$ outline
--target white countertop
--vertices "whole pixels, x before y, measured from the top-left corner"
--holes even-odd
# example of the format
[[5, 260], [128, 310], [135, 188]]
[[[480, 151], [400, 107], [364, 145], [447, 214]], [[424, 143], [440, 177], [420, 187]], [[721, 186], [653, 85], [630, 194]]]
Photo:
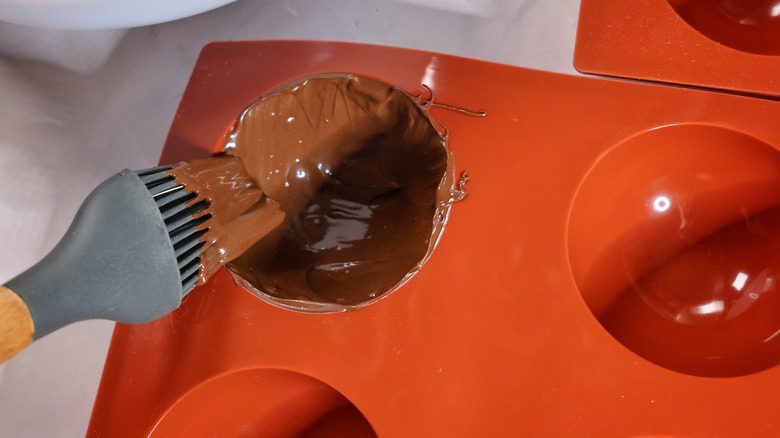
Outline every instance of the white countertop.
[[[122, 168], [144, 168], [156, 165], [170, 124], [201, 47], [214, 40], [306, 39], [362, 42], [427, 50], [549, 71], [577, 74], [572, 65], [579, 0], [410, 0], [398, 1], [358, 0], [304, 1], [243, 0], [197, 16], [162, 24], [128, 30], [82, 31], [48, 31], [0, 23], [0, 248], [0, 285], [41, 259], [61, 238], [80, 204], [93, 187]], [[74, 324], [43, 338], [0, 368], [0, 435], [11, 437], [84, 437], [114, 324], [106, 321], [89, 321]], [[459, 6], [459, 11], [443, 10], [440, 5]]]

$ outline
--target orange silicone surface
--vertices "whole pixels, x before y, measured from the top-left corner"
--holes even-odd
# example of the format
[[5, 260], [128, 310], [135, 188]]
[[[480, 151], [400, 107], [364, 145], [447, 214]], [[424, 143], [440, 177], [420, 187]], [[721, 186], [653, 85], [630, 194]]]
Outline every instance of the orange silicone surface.
[[[756, 366], [735, 377], [704, 377], [674, 370], [675, 362], [658, 364], [644, 358], [644, 350], [612, 335], [643, 330], [655, 323], [646, 317], [633, 327], [631, 314], [621, 330], [605, 329], [593, 313], [616, 298], [623, 264], [598, 265], [599, 255], [614, 249], [613, 242], [651, 242], [669, 237], [664, 227], [635, 228], [646, 213], [629, 208], [630, 196], [611, 198], [621, 187], [650, 189], [670, 171], [676, 192], [654, 207], [663, 209], [677, 202], [689, 186], [679, 175], [700, 156], [722, 172], [703, 177], [694, 194], [720, 192], [724, 200], [696, 205], [706, 213], [746, 207], [739, 197], [751, 198], [750, 192], [733, 192], [728, 168], [740, 168], [738, 149], [756, 144], [753, 156], [775, 156], [780, 142], [780, 103], [703, 91], [562, 75], [413, 50], [344, 43], [289, 41], [211, 43], [202, 52], [174, 120], [160, 161], [167, 163], [207, 156], [217, 149], [225, 131], [244, 107], [284, 82], [316, 73], [349, 72], [371, 76], [416, 94], [429, 85], [440, 102], [489, 113], [481, 119], [434, 107], [433, 115], [448, 128], [457, 171], [469, 172], [468, 197], [455, 205], [437, 248], [421, 271], [401, 288], [362, 310], [332, 314], [309, 314], [280, 309], [236, 286], [225, 269], [189, 294], [176, 312], [143, 326], [117, 325], [88, 432], [89, 437], [131, 436], [414, 437], [532, 436], [537, 437], [772, 437], [780, 431], [780, 366]], [[775, 169], [756, 158], [744, 164], [761, 168], [740, 180], [756, 175], [774, 175]], [[620, 179], [609, 181], [610, 172], [620, 172]]]
[[574, 59], [575, 67], [582, 72], [707, 87], [776, 96], [780, 95], [780, 2], [776, 0], [582, 0]]

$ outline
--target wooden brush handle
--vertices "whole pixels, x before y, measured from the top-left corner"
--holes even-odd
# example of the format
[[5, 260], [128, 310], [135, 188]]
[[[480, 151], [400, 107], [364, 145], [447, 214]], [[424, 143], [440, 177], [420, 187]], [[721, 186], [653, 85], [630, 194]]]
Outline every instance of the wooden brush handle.
[[34, 329], [33, 319], [24, 301], [14, 292], [10, 289], [4, 286], [0, 286], [0, 364], [17, 354], [31, 343], [33, 339]]

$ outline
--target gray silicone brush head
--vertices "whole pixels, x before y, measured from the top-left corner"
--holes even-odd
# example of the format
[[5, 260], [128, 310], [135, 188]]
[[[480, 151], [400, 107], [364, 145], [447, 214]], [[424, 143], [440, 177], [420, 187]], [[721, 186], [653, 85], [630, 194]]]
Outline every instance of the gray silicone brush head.
[[154, 320], [174, 310], [179, 306], [184, 295], [192, 289], [197, 279], [202, 231], [196, 230], [208, 217], [194, 219], [193, 215], [206, 208], [205, 200], [188, 206], [196, 196], [175, 183], [165, 172], [168, 167], [136, 171], [126, 170], [111, 177], [100, 185], [87, 197], [63, 239], [43, 260], [6, 284], [24, 300], [33, 318], [35, 340], [74, 321], [101, 318], [126, 323], [139, 323]]

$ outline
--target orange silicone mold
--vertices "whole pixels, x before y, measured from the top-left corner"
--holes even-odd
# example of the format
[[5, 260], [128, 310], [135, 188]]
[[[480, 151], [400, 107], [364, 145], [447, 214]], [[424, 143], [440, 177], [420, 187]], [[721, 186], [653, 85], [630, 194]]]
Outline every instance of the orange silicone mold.
[[776, 0], [582, 0], [581, 4], [574, 60], [575, 67], [582, 72], [606, 75], [675, 83], [776, 96], [780, 95], [780, 2]]
[[454, 205], [438, 246], [419, 274], [386, 298], [357, 311], [331, 314], [308, 314], [277, 308], [235, 285], [224, 269], [189, 295], [179, 310], [144, 326], [117, 325], [88, 433], [92, 437], [128, 436], [421, 437], [523, 436], [698, 437], [766, 437], [777, 436], [780, 376], [778, 284], [777, 205], [780, 176], [780, 102], [695, 90], [561, 75], [412, 50], [343, 43], [266, 41], [210, 44], [202, 51], [173, 123], [161, 162], [172, 162], [210, 155], [240, 110], [280, 84], [314, 73], [349, 72], [372, 76], [417, 94], [423, 81], [435, 91], [436, 101], [489, 112], [483, 119], [437, 108], [432, 113], [449, 131], [457, 170], [469, 172], [468, 198]]

